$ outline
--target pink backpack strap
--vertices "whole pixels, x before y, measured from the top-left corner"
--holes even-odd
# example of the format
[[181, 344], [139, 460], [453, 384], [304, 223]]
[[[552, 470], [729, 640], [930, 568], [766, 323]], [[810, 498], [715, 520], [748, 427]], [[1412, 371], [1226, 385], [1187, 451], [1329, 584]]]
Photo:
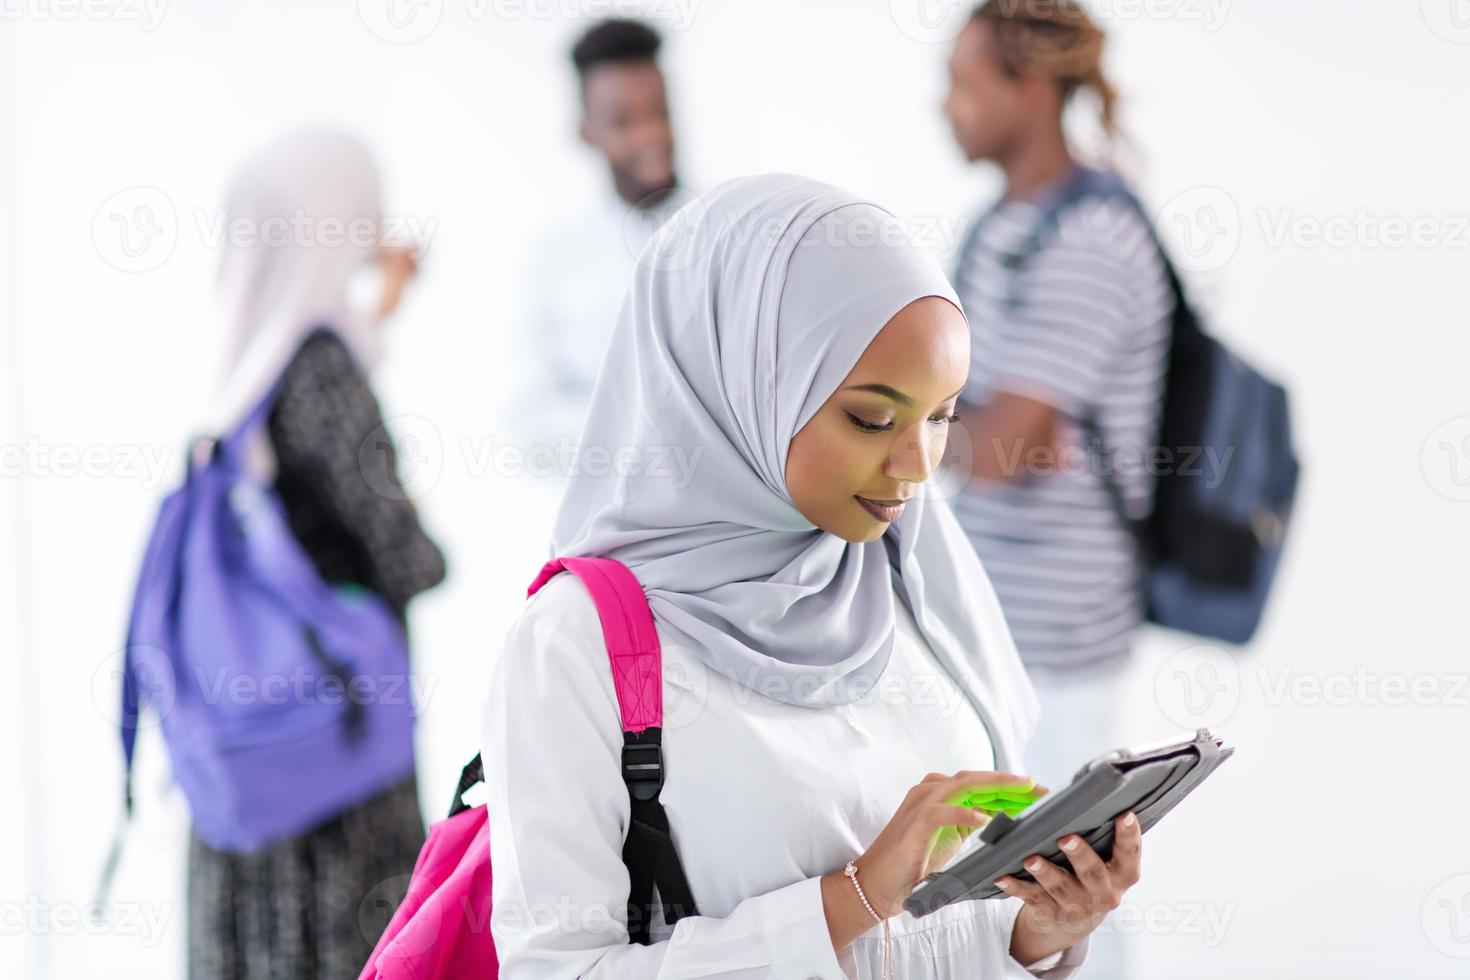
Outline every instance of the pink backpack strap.
[[593, 557], [555, 558], [545, 564], [528, 590], [529, 598], [561, 570], [572, 572], [589, 591], [598, 612], [611, 665], [624, 731], [636, 733], [662, 724], [662, 688], [661, 651], [652, 615], [640, 583], [625, 565], [613, 559]]
[[699, 912], [672, 839], [670, 825], [658, 797], [664, 781], [662, 742], [662, 674], [661, 651], [651, 611], [640, 583], [626, 566], [612, 558], [566, 557], [547, 562], [528, 589], [528, 598], [560, 571], [571, 571], [589, 591], [597, 608], [612, 669], [624, 736], [621, 760], [622, 776], [630, 796], [630, 821], [622, 855], [629, 872], [628, 929], [632, 942], [650, 944], [655, 888], [668, 925]]

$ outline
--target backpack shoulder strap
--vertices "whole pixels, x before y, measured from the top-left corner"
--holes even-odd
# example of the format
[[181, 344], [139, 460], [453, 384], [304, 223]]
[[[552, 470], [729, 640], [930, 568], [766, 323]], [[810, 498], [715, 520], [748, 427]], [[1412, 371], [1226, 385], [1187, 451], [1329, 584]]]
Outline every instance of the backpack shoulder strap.
[[561, 570], [571, 571], [588, 590], [597, 609], [611, 665], [624, 731], [637, 734], [662, 723], [662, 674], [661, 651], [651, 612], [639, 581], [625, 565], [611, 558], [556, 558], [544, 566], [528, 590], [529, 598]]
[[[1014, 259], [1013, 268], [1019, 267], [1039, 252], [1046, 237], [1057, 229], [1062, 215], [1068, 208], [1088, 198], [1119, 201], [1137, 214], [1149, 232], [1162, 265], [1175, 304], [1170, 330], [1176, 345], [1185, 334], [1198, 333], [1200, 328], [1183, 288], [1182, 283], [1149, 214], [1137, 197], [1120, 178], [1109, 172], [1079, 166], [1067, 181], [1041, 204], [1042, 214], [1032, 235]], [[1112, 454], [1094, 414], [1089, 411], [1075, 419], [1088, 442], [1088, 450], [1098, 467], [1101, 481], [1115, 515], [1132, 538], [1142, 567], [1147, 570], [1159, 560], [1150, 521], [1131, 517], [1122, 490], [1113, 472]]]
[[1072, 206], [1088, 198], [1119, 201], [1134, 211], [1143, 223], [1153, 241], [1174, 300], [1176, 312], [1174, 330], [1200, 328], [1177, 271], [1147, 209], [1122, 179], [1110, 172], [1079, 166], [1071, 178], [1041, 205], [1043, 213], [1035, 231], [1016, 260], [1018, 264], [1033, 256], [1039, 250], [1046, 236], [1057, 229], [1062, 213]]
[[527, 591], [530, 597], [562, 570], [572, 572], [590, 592], [601, 622], [619, 704], [624, 738], [621, 762], [622, 776], [630, 796], [631, 820], [622, 855], [630, 875], [628, 927], [632, 941], [649, 944], [653, 892], [656, 884], [667, 925], [698, 912], [670, 832], [667, 816], [658, 797], [665, 778], [661, 742], [662, 708], [662, 652], [645, 593], [633, 573], [622, 563], [608, 558], [572, 557], [548, 561]]

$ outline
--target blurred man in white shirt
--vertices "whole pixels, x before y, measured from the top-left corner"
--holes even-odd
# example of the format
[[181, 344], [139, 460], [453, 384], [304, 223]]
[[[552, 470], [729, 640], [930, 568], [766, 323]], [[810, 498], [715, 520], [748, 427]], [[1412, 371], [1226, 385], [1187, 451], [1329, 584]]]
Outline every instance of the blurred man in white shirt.
[[[604, 201], [564, 224], [548, 239], [536, 270], [533, 344], [550, 384], [542, 389], [536, 405], [528, 407], [536, 440], [560, 444], [577, 437], [605, 349], [640, 251], [679, 201], [674, 163], [674, 143], [664, 76], [656, 60], [662, 39], [653, 29], [634, 20], [603, 19], [582, 35], [570, 54], [579, 77], [582, 112], [579, 137], [604, 158], [612, 182]], [[549, 390], [556, 404], [545, 402]]]

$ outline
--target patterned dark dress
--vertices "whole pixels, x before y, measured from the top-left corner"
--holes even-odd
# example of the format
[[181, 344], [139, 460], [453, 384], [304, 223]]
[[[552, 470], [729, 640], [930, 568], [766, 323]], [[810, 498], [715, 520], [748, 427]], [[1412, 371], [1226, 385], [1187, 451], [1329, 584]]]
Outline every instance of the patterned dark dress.
[[[189, 975], [194, 980], [349, 980], [358, 976], [390, 914], [405, 894], [407, 879], [425, 837], [414, 777], [408, 779], [301, 836], [246, 856], [219, 852], [193, 836], [189, 858]], [[401, 618], [410, 598], [444, 579], [442, 553], [421, 529], [413, 506], [399, 489], [395, 455], [384, 435], [379, 408], [365, 378], [338, 337], [320, 332], [307, 341], [289, 364], [269, 421], [269, 436], [279, 464], [276, 484], [293, 530], [326, 581], [364, 585], [385, 599]]]

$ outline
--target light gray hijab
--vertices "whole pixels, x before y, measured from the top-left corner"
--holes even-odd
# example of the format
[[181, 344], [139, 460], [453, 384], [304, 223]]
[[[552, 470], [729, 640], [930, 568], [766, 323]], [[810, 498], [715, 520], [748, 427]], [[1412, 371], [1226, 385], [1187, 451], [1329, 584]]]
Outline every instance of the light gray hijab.
[[611, 339], [552, 536], [554, 555], [601, 555], [621, 560], [637, 574], [659, 624], [707, 666], [766, 697], [812, 708], [846, 703], [864, 696], [883, 673], [895, 641], [895, 601], [906, 601], [927, 641], [988, 724], [999, 766], [1017, 766], [1039, 710], [987, 577], [945, 501], [921, 493], [882, 539], [856, 545], [819, 529], [798, 512], [785, 486], [785, 461], [791, 440], [843, 381], [879, 330], [907, 304], [931, 295], [959, 304], [938, 263], [908, 242], [895, 216], [839, 189], [800, 177], [775, 174], [728, 181], [680, 210], [643, 252]]

